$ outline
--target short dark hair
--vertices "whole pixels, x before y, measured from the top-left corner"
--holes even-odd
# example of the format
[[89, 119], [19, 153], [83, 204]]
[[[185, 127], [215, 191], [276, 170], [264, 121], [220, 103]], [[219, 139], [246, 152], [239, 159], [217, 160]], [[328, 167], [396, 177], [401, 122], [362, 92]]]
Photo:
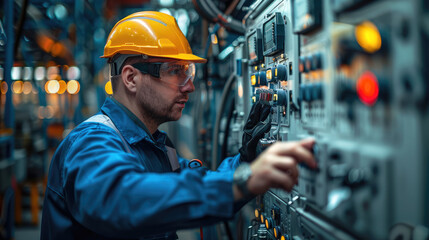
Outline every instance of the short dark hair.
[[[132, 56], [134, 57], [130, 57], [125, 60], [120, 69], [122, 74], [122, 70], [125, 65], [130, 65], [135, 63], [142, 62], [146, 61], [148, 59], [145, 59], [140, 56]], [[118, 83], [121, 79], [121, 74], [120, 74], [109, 77], [112, 84], [112, 89], [114, 93], [117, 88], [119, 83]]]

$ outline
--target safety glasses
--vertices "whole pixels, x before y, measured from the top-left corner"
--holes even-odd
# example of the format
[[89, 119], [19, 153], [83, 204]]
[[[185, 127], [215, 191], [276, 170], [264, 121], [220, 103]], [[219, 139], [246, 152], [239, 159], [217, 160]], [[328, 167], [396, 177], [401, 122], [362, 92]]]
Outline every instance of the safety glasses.
[[195, 68], [195, 64], [191, 62], [183, 61], [175, 61], [171, 62], [157, 62], [153, 63], [147, 62], [141, 62], [130, 65], [137, 69], [141, 72], [145, 74], [149, 74], [154, 77], [158, 78], [162, 81], [173, 85], [180, 86], [185, 86], [189, 80], [193, 82], [195, 75], [196, 70]]

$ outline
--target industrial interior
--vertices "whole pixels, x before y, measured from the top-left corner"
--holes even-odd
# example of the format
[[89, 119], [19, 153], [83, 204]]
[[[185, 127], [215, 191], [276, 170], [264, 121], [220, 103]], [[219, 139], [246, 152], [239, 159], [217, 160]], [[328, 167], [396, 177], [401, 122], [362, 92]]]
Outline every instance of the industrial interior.
[[44, 196], [52, 157], [62, 140], [81, 123], [99, 111], [105, 99], [112, 95], [109, 67], [102, 55], [110, 31], [119, 20], [133, 13], [143, 11], [158, 11], [173, 16], [195, 55], [205, 58], [208, 62], [196, 64], [195, 91], [191, 94], [179, 120], [162, 124], [159, 128], [167, 133], [180, 155], [186, 159], [200, 159], [207, 168], [215, 170], [225, 158], [239, 153], [245, 124], [252, 106], [258, 102], [272, 107], [268, 119], [272, 126], [258, 142], [258, 153], [277, 142], [295, 141], [310, 137], [315, 139], [313, 154], [318, 166], [316, 170], [299, 163], [299, 182], [290, 192], [273, 188], [249, 201], [232, 219], [220, 221], [212, 225], [178, 230], [179, 239], [247, 240], [266, 239], [296, 240], [317, 239], [367, 239], [414, 240], [429, 239], [429, 66], [429, 0], [122, 0], [2, 0], [0, 6], [0, 207], [0, 239], [39, 239]]

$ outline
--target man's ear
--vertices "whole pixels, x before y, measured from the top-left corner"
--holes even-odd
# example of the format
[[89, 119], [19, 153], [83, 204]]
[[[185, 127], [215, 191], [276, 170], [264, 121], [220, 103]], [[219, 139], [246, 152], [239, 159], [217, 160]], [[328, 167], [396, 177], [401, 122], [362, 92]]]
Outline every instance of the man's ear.
[[137, 92], [136, 83], [137, 70], [131, 66], [129, 65], [125, 65], [122, 70], [121, 77], [122, 77], [122, 81], [126, 89], [131, 92]]

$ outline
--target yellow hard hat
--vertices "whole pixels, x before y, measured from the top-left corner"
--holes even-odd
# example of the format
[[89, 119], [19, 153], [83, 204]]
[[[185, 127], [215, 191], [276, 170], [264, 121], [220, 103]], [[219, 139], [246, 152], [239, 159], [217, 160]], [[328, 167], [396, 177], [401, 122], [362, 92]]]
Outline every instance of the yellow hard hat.
[[142, 11], [130, 15], [117, 22], [109, 34], [102, 58], [111, 58], [117, 54], [142, 54], [154, 57], [170, 58], [190, 61], [197, 63], [205, 63], [207, 60], [192, 54], [192, 51], [188, 42], [178, 26], [175, 18], [167, 14], [153, 11]]

